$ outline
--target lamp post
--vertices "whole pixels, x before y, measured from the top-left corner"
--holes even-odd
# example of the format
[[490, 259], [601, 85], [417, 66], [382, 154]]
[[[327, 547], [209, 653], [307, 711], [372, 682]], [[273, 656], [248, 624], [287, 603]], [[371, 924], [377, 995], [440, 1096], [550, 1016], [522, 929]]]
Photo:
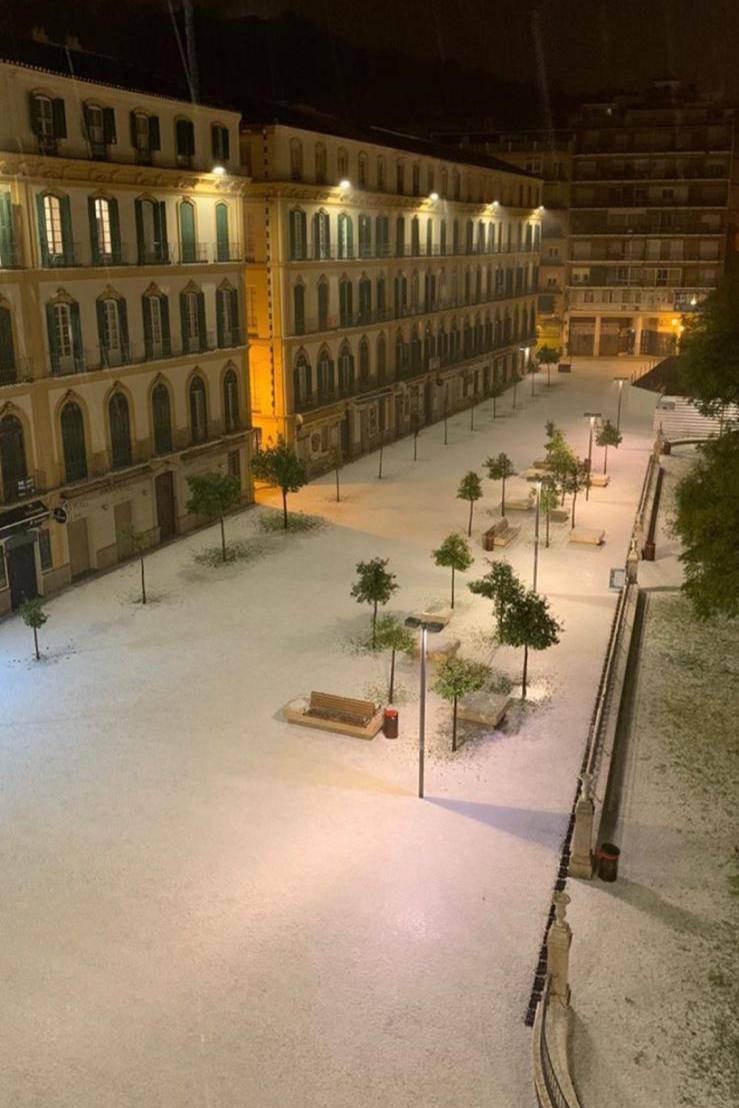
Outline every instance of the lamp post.
[[419, 715], [419, 759], [418, 798], [424, 798], [425, 733], [426, 669], [427, 636], [429, 632], [434, 633], [440, 632], [445, 625], [440, 622], [425, 620], [419, 617], [411, 616], [406, 618], [405, 625], [411, 628], [420, 629], [420, 692]]
[[616, 428], [617, 434], [620, 430], [620, 425], [622, 405], [623, 387], [624, 383], [629, 379], [625, 377], [617, 377], [613, 379], [618, 385], [618, 396], [617, 413]]
[[590, 475], [592, 463], [592, 454], [593, 436], [596, 419], [600, 418], [601, 412], [587, 412], [583, 414], [589, 418], [589, 440], [587, 470], [586, 491], [586, 501], [589, 500], [590, 480]]
[[537, 586], [538, 564], [539, 535], [540, 525], [540, 498], [542, 486], [542, 480], [539, 478], [532, 480], [536, 490], [535, 519], [534, 550], [533, 582], [532, 587], [534, 592], [536, 592]]

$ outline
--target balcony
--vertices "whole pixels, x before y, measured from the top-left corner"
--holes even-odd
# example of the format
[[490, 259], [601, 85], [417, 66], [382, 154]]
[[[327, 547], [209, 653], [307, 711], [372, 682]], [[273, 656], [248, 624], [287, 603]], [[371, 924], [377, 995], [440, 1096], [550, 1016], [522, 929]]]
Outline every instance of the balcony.
[[236, 327], [224, 332], [219, 345], [215, 332], [209, 331], [202, 337], [193, 336], [184, 342], [179, 338], [168, 343], [158, 343], [132, 342], [115, 350], [98, 345], [86, 346], [81, 354], [57, 358], [50, 375], [58, 377], [88, 372], [94, 372], [164, 360], [207, 354], [235, 349], [243, 344], [243, 332]]
[[35, 473], [21, 477], [4, 479], [3, 498], [2, 502], [6, 505], [11, 505], [28, 499], [35, 496], [39, 490], [37, 479]]
[[0, 270], [5, 269], [21, 268], [22, 262], [20, 252], [14, 243], [0, 244]]
[[506, 245], [503, 249], [490, 251], [486, 249], [469, 251], [460, 247], [449, 246], [443, 252], [437, 244], [428, 249], [423, 244], [417, 249], [404, 245], [392, 247], [384, 246], [378, 251], [367, 247], [361, 247], [357, 250], [342, 250], [327, 248], [312, 253], [308, 251], [297, 254], [290, 254], [289, 262], [347, 261], [378, 260], [405, 258], [444, 257], [452, 258], [465, 257], [490, 257], [523, 254], [539, 254], [539, 246], [517, 246], [512, 243], [510, 249]]
[[711, 290], [703, 288], [652, 287], [648, 288], [639, 288], [635, 287], [615, 289], [601, 287], [591, 290], [569, 286], [569, 308], [580, 310], [603, 308], [630, 311], [694, 312], [700, 311], [702, 303]]
[[7, 364], [0, 367], [0, 387], [28, 381], [33, 377], [33, 369], [32, 360], [27, 357], [19, 357], [14, 355], [12, 359], [12, 364]]

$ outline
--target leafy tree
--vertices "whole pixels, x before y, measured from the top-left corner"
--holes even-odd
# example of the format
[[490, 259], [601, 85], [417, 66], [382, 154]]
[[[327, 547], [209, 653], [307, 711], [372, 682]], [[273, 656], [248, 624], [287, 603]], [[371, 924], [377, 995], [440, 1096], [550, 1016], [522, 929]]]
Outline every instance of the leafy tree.
[[596, 442], [598, 446], [604, 447], [604, 458], [603, 473], [605, 474], [607, 470], [607, 454], [609, 446], [618, 447], [623, 437], [614, 424], [610, 420], [606, 419], [597, 429], [596, 434]]
[[493, 420], [495, 420], [497, 415], [496, 408], [496, 401], [505, 393], [505, 384], [501, 381], [493, 381], [489, 392], [493, 402]]
[[540, 364], [545, 366], [547, 370], [548, 384], [549, 388], [551, 384], [551, 366], [559, 362], [560, 356], [560, 350], [555, 348], [544, 345], [538, 352], [538, 360]]
[[465, 572], [473, 562], [473, 558], [469, 545], [463, 536], [457, 533], [451, 533], [443, 542], [440, 547], [431, 552], [436, 564], [443, 567], [451, 568], [451, 608], [454, 609], [455, 603], [455, 572]]
[[481, 689], [489, 675], [489, 669], [483, 664], [456, 657], [450, 657], [439, 667], [433, 689], [439, 695], [452, 704], [452, 750], [457, 751], [457, 718], [458, 700], [467, 694]]
[[501, 516], [505, 516], [505, 492], [506, 480], [516, 474], [511, 460], [505, 453], [501, 452], [497, 457], [489, 457], [485, 462], [489, 479], [494, 480], [500, 480], [502, 484]]
[[469, 471], [465, 476], [460, 483], [457, 494], [457, 498], [469, 501], [470, 506], [468, 526], [468, 537], [471, 536], [474, 504], [476, 500], [480, 499], [483, 495], [480, 477], [475, 471]]
[[572, 494], [571, 515], [571, 526], [574, 530], [575, 524], [575, 518], [577, 495], [589, 483], [590, 477], [587, 461], [583, 462], [575, 461], [575, 463], [569, 466], [563, 473], [562, 482], [563, 492]]
[[224, 519], [225, 513], [239, 505], [240, 497], [240, 482], [234, 475], [213, 472], [189, 477], [187, 481], [190, 492], [187, 508], [188, 512], [201, 516], [212, 521], [220, 520], [223, 562], [227, 560]]
[[148, 535], [144, 532], [139, 532], [129, 525], [125, 525], [122, 529], [123, 536], [130, 547], [131, 553], [139, 556], [140, 568], [141, 592], [141, 601], [144, 606], [147, 602], [145, 571], [145, 560], [144, 555], [150, 544]]
[[376, 645], [378, 649], [391, 649], [391, 663], [388, 698], [388, 703], [392, 704], [394, 697], [394, 688], [396, 653], [401, 652], [409, 655], [413, 652], [416, 642], [415, 636], [391, 614], [387, 613], [380, 616], [377, 621], [376, 632]]
[[554, 483], [560, 487], [563, 498], [566, 490], [567, 479], [571, 470], [577, 466], [578, 459], [560, 431], [555, 428], [554, 432], [546, 446], [547, 460], [550, 474]]
[[40, 656], [38, 638], [38, 630], [47, 622], [48, 616], [43, 610], [43, 601], [39, 598], [25, 599], [20, 606], [20, 614], [25, 624], [33, 630], [34, 638], [35, 654], [36, 660], [40, 660]]
[[720, 416], [725, 405], [739, 403], [739, 269], [735, 268], [724, 275], [718, 286], [704, 301], [700, 311], [695, 313], [688, 321], [681, 345], [681, 376], [684, 389], [695, 401], [697, 407], [705, 415]]
[[697, 464], [679, 483], [676, 490], [676, 512], [674, 526], [684, 548], [680, 558], [685, 567], [686, 579], [683, 588], [699, 618], [704, 619], [720, 615], [735, 618], [739, 613], [739, 453], [739, 431], [735, 430], [699, 446]]
[[493, 601], [496, 614], [498, 617], [502, 608], [521, 586], [509, 563], [502, 561], [489, 563], [490, 569], [484, 577], [467, 585], [470, 591]]
[[376, 648], [377, 617], [378, 605], [385, 605], [393, 594], [399, 587], [395, 582], [395, 575], [387, 571], [388, 560], [377, 557], [367, 562], [361, 562], [356, 565], [358, 579], [351, 588], [351, 595], [360, 603], [368, 603], [373, 605], [372, 628], [372, 650]]
[[557, 435], [560, 440], [564, 441], [561, 431], [551, 418], [550, 419], [545, 422], [545, 429], [547, 441], [544, 448], [548, 448]]
[[305, 468], [293, 449], [280, 437], [275, 445], [258, 451], [252, 459], [252, 470], [255, 476], [280, 489], [282, 496], [284, 529], [288, 530], [287, 494], [296, 492], [306, 484], [308, 480]]
[[522, 679], [522, 699], [526, 698], [528, 669], [528, 649], [543, 650], [557, 643], [562, 626], [549, 614], [548, 600], [532, 590], [526, 590], [519, 584], [519, 588], [511, 592], [502, 605], [498, 621], [498, 635], [501, 643], [515, 647], [524, 647], [524, 657]]

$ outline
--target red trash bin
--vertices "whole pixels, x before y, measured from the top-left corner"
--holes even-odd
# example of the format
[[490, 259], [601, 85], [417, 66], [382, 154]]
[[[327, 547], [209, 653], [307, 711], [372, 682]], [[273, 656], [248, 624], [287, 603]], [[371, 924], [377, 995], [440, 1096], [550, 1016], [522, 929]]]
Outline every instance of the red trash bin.
[[391, 708], [385, 708], [383, 718], [383, 732], [385, 737], [394, 739], [398, 737], [399, 729], [399, 715], [398, 710]]
[[620, 849], [613, 844], [603, 842], [598, 853], [599, 862], [598, 875], [600, 879], [606, 882], [612, 882], [616, 881], [618, 873], [618, 866], [620, 854]]

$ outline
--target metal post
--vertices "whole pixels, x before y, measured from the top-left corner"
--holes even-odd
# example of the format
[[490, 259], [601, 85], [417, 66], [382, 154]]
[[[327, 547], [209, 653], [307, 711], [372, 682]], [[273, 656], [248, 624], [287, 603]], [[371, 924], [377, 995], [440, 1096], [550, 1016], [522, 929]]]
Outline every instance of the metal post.
[[419, 798], [424, 798], [424, 770], [425, 748], [425, 712], [426, 690], [426, 665], [427, 631], [426, 625], [422, 625], [421, 630], [420, 686], [419, 725], [419, 789], [418, 794]]
[[539, 540], [540, 512], [540, 504], [541, 482], [537, 482], [536, 489], [536, 503], [535, 526], [534, 557], [533, 584], [533, 591], [535, 592], [537, 588], [538, 556]]
[[619, 386], [618, 398], [617, 417], [616, 429], [617, 433], [620, 431], [621, 408], [622, 406], [623, 380], [619, 380], [618, 384]]
[[588, 453], [588, 472], [586, 482], [586, 501], [589, 500], [591, 466], [592, 462], [592, 450], [593, 434], [594, 418], [592, 415], [590, 419], [589, 446]]

